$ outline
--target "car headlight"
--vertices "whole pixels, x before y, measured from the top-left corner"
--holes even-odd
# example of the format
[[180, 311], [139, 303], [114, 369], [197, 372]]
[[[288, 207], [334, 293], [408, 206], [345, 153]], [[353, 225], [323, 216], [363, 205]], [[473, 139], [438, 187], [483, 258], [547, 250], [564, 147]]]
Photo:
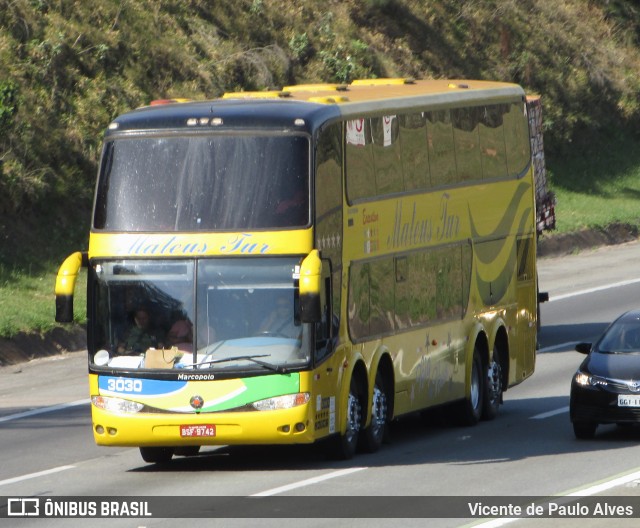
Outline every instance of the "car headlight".
[[297, 393], [295, 394], [283, 395], [253, 402], [252, 405], [256, 410], [263, 411], [281, 410], [288, 409], [308, 403], [310, 397], [309, 393]]
[[100, 396], [92, 396], [91, 399], [92, 404], [99, 408], [110, 412], [124, 414], [132, 414], [140, 412], [144, 406], [143, 404], [136, 402], [119, 398]]
[[575, 380], [578, 385], [583, 386], [607, 386], [608, 384], [606, 379], [598, 376], [594, 376], [583, 372], [579, 370], [575, 375]]

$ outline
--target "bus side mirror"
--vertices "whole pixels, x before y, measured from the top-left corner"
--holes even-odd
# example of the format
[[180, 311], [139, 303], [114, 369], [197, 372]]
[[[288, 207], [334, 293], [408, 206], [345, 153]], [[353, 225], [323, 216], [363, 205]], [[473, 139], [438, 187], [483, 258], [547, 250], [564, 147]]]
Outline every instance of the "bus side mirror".
[[321, 307], [322, 262], [320, 258], [318, 250], [312, 250], [307, 257], [305, 257], [300, 266], [299, 285], [300, 320], [304, 323], [311, 323], [320, 322], [322, 314]]
[[55, 321], [61, 323], [69, 323], [73, 322], [73, 298], [76, 282], [80, 268], [87, 265], [87, 253], [75, 252], [65, 259], [58, 272], [55, 285], [56, 307]]

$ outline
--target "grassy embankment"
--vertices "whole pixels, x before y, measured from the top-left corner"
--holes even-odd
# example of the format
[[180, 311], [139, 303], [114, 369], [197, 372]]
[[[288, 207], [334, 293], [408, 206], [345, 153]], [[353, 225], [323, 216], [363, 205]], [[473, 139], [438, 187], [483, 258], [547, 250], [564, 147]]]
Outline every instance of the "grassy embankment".
[[578, 148], [565, 158], [552, 160], [550, 164], [552, 187], [557, 197], [557, 233], [563, 233], [575, 231], [587, 228], [603, 228], [614, 223], [625, 223], [640, 227], [640, 141], [636, 138], [624, 137], [605, 141], [595, 141], [591, 144]]

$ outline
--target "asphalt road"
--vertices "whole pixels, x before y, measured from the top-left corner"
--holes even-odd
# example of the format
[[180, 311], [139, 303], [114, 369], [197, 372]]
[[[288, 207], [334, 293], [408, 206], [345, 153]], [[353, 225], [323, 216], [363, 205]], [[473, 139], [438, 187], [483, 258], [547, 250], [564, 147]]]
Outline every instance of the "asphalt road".
[[[542, 327], [535, 375], [507, 392], [498, 419], [470, 428], [453, 427], [437, 415], [425, 421], [416, 416], [392, 424], [392, 443], [373, 455], [358, 455], [352, 461], [338, 462], [328, 459], [321, 450], [309, 447], [207, 448], [194, 458], [177, 458], [165, 469], [143, 463], [137, 449], [95, 447], [91, 433], [85, 354], [76, 353], [0, 368], [0, 514], [3, 497], [97, 497], [120, 496], [215, 498], [265, 496], [286, 501], [270, 503], [265, 519], [221, 519], [210, 513], [203, 519], [91, 519], [90, 526], [128, 527], [209, 526], [331, 526], [376, 527], [392, 525], [413, 526], [504, 526], [602, 526], [603, 522], [615, 522], [617, 527], [635, 526], [640, 515], [640, 498], [632, 513], [635, 519], [578, 518], [569, 511], [562, 519], [491, 519], [491, 513], [472, 519], [466, 510], [495, 496], [504, 507], [519, 498], [565, 496], [575, 492], [586, 497], [628, 498], [640, 495], [640, 428], [599, 427], [595, 440], [576, 441], [568, 417], [569, 380], [583, 357], [572, 349], [576, 342], [593, 340], [617, 314], [640, 303], [640, 243], [632, 243], [559, 258], [542, 259], [539, 267], [540, 289], [549, 292], [551, 300], [542, 306]], [[87, 519], [0, 519], [1, 526], [87, 526]], [[422, 504], [444, 505], [451, 508], [444, 518], [420, 518]], [[415, 510], [417, 519], [388, 519], [399, 498], [408, 498], [403, 514]], [[310, 519], [273, 518], [281, 511], [286, 518], [292, 509], [318, 507]], [[365, 519], [361, 507], [380, 515]], [[319, 499], [320, 505], [306, 503], [304, 496]]]

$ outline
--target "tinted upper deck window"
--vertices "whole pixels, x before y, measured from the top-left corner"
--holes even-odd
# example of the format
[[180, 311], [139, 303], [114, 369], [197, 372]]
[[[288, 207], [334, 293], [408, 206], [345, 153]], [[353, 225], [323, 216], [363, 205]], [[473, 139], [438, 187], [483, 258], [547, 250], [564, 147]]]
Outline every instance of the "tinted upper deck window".
[[233, 135], [217, 136], [196, 136], [128, 137], [109, 141], [105, 144], [95, 205], [94, 228], [107, 231], [180, 231], [261, 229], [306, 226], [309, 222], [309, 140], [302, 135]]

